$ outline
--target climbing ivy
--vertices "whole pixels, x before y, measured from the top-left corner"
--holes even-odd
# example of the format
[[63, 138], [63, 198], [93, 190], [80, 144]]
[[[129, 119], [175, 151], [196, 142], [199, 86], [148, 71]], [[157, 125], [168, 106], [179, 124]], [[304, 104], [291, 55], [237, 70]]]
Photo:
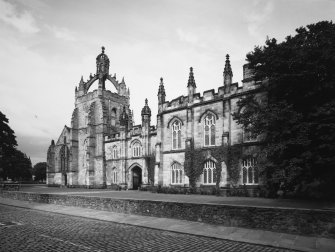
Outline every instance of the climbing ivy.
[[228, 147], [228, 151], [227, 170], [229, 177], [230, 182], [233, 186], [237, 185], [240, 178], [240, 160], [242, 157], [242, 146], [240, 145], [233, 145]]
[[146, 162], [148, 173], [148, 180], [149, 184], [153, 185], [154, 183], [154, 179], [155, 163], [155, 154], [154, 152], [149, 155], [144, 157]]
[[184, 165], [185, 173], [189, 178], [190, 186], [191, 188], [195, 188], [196, 182], [199, 177], [203, 172], [204, 163], [208, 160], [208, 154], [217, 160], [216, 167], [216, 179], [217, 177], [216, 186], [217, 190], [221, 179], [222, 163], [223, 162], [227, 163], [227, 148], [223, 146], [208, 147], [202, 148], [194, 148], [193, 138], [187, 146], [185, 153], [185, 161]]

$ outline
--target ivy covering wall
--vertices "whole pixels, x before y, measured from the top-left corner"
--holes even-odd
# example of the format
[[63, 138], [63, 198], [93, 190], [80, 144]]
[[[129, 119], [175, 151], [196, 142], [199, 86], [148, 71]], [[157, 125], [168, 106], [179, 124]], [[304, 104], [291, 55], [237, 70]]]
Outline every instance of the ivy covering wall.
[[153, 151], [153, 153], [147, 156], [145, 156], [146, 166], [147, 164], [148, 176], [148, 183], [152, 185], [154, 184], [154, 178], [155, 162], [155, 154]]

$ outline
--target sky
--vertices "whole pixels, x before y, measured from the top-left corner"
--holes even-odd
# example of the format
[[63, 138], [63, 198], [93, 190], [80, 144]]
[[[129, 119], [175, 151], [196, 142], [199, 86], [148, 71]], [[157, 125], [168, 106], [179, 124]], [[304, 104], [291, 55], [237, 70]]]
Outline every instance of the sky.
[[[226, 54], [230, 55], [233, 77], [233, 81], [241, 83], [242, 78], [242, 69], [247, 53], [252, 51], [256, 45], [263, 45], [267, 37], [283, 41], [287, 35], [295, 35], [295, 29], [302, 26], [324, 20], [332, 20], [335, 16], [335, 0], [164, 0], [56, 0], [0, 0], [0, 110], [9, 120], [9, 124], [17, 136], [18, 148], [30, 157], [33, 164], [46, 161], [47, 149], [52, 139], [57, 140], [64, 126], [71, 126], [71, 117], [75, 102], [74, 91], [82, 76], [86, 81], [91, 73], [95, 74], [95, 60], [103, 45], [110, 60], [110, 73], [116, 76], [120, 82], [123, 76], [130, 91], [130, 104], [135, 116], [135, 124], [141, 124], [141, 111], [146, 97], [152, 112], [152, 125], [156, 125], [156, 118], [158, 102], [157, 95], [160, 78], [163, 77], [167, 100], [171, 100], [181, 95], [187, 95], [187, 83], [190, 67], [194, 67], [194, 74], [198, 92], [202, 93], [209, 89], [218, 89], [223, 84], [223, 72]], [[115, 92], [113, 85], [109, 81], [105, 87]], [[89, 90], [97, 88], [96, 82]]]

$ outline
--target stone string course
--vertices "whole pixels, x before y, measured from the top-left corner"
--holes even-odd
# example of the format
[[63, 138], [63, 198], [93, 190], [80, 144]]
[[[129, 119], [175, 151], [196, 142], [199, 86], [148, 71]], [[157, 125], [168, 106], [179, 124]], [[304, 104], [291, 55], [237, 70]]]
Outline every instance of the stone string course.
[[93, 209], [113, 212], [148, 216], [170, 218], [202, 222], [212, 224], [227, 226], [259, 229], [280, 232], [329, 238], [335, 239], [335, 211], [327, 210], [294, 209], [286, 208], [257, 207], [243, 206], [188, 203], [158, 201], [127, 199], [120, 199], [96, 197], [90, 197], [66, 195], [44, 194], [4, 191], [0, 193], [0, 197], [41, 203], [80, 207]]

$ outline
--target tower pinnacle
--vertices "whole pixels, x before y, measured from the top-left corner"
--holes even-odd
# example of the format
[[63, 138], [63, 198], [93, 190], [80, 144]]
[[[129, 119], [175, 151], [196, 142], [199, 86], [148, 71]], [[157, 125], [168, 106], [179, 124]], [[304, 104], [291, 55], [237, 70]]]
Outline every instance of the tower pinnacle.
[[231, 75], [232, 78], [233, 75], [231, 67], [229, 58], [229, 54], [227, 54], [226, 57], [224, 72], [224, 75]]
[[190, 70], [188, 82], [187, 88], [188, 87], [193, 86], [191, 87], [196, 87], [196, 85], [193, 72], [193, 67], [190, 67]]
[[159, 104], [163, 104], [165, 101], [165, 97], [166, 97], [164, 85], [162, 76], [160, 79], [160, 81], [158, 93], [158, 102]]

